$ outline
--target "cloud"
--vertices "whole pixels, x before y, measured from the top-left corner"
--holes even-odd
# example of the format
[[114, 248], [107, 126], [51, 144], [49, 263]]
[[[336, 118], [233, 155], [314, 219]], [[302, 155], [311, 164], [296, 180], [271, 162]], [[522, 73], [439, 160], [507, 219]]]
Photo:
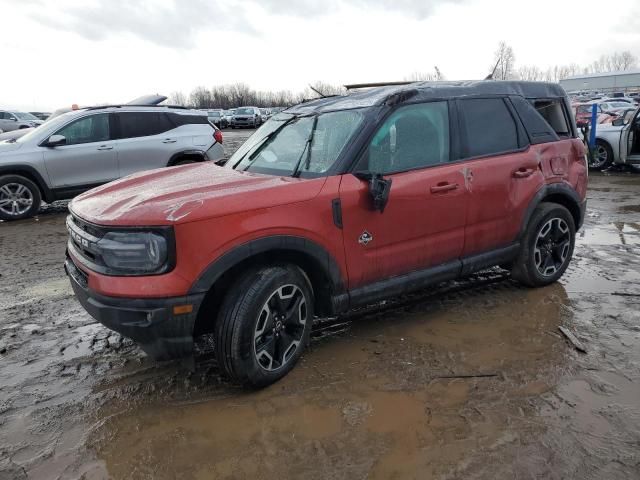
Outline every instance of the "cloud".
[[400, 13], [416, 19], [423, 19], [431, 15], [438, 6], [447, 3], [460, 3], [468, 0], [326, 0], [322, 2], [315, 0], [236, 0], [232, 2], [225, 0], [111, 0], [80, 1], [76, 0], [60, 0], [54, 4], [44, 3], [40, 0], [23, 0], [22, 6], [31, 6], [30, 18], [48, 27], [75, 33], [87, 39], [96, 41], [123, 34], [129, 34], [157, 45], [179, 49], [196, 47], [199, 32], [221, 31], [260, 36], [259, 30], [250, 19], [253, 13], [266, 12], [272, 15], [297, 17], [306, 19], [335, 14], [346, 6], [367, 12], [373, 9]]
[[159, 1], [99, 0], [91, 3], [56, 5], [55, 12], [48, 11], [31, 13], [31, 17], [46, 26], [59, 30], [70, 31], [90, 40], [100, 40], [121, 34], [130, 34], [158, 45], [177, 48], [188, 48], [196, 45], [197, 36], [200, 31], [209, 30], [231, 31], [253, 35], [257, 35], [257, 29], [247, 20], [243, 5], [232, 9], [222, 0], [181, 0]]
[[362, 10], [366, 13], [372, 9], [400, 13], [421, 20], [431, 15], [438, 6], [449, 3], [463, 3], [468, 0], [326, 0], [322, 2], [315, 0], [261, 0], [260, 5], [271, 13], [305, 17], [312, 15], [332, 14], [344, 7], [350, 7]]

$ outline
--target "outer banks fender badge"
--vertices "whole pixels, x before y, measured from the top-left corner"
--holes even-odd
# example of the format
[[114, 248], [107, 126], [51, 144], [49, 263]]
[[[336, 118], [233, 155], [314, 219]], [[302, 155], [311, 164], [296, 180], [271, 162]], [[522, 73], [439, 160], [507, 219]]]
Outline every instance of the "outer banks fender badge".
[[370, 243], [373, 239], [373, 236], [366, 230], [359, 236], [358, 241], [360, 244], [365, 246]]

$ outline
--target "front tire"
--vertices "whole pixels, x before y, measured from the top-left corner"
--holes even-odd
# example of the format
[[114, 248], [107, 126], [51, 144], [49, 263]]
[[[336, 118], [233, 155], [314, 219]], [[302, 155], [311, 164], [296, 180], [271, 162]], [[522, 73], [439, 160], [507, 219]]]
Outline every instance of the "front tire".
[[0, 219], [7, 221], [24, 219], [34, 216], [39, 210], [41, 203], [41, 194], [37, 185], [32, 181], [27, 178], [20, 175], [5, 175], [0, 177]]
[[589, 168], [596, 171], [600, 171], [605, 169], [611, 166], [613, 162], [613, 153], [612, 149], [609, 144], [597, 138], [593, 153], [593, 157], [589, 163]]
[[571, 214], [564, 206], [553, 203], [542, 203], [535, 210], [529, 222], [523, 238], [520, 252], [517, 259], [513, 264], [512, 277], [523, 284], [532, 287], [540, 287], [548, 285], [556, 281], [563, 275], [571, 260], [575, 244], [575, 223]]
[[292, 265], [283, 265], [262, 268], [245, 274], [229, 291], [221, 307], [216, 324], [215, 333], [218, 364], [230, 379], [245, 385], [258, 388], [272, 384], [285, 376], [295, 365], [309, 342], [313, 316], [313, 293], [307, 277], [299, 268]]

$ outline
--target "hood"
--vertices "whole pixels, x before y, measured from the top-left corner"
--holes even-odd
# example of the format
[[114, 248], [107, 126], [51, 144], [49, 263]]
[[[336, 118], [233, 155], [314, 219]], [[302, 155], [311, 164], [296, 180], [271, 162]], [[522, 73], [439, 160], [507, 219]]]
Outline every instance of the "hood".
[[77, 215], [89, 222], [104, 225], [143, 226], [154, 225], [165, 225], [190, 222], [312, 199], [319, 193], [326, 178], [312, 180], [286, 177], [280, 177], [241, 172], [218, 166], [210, 162], [198, 164], [160, 169], [132, 175], [91, 190], [75, 198], [68, 207]]

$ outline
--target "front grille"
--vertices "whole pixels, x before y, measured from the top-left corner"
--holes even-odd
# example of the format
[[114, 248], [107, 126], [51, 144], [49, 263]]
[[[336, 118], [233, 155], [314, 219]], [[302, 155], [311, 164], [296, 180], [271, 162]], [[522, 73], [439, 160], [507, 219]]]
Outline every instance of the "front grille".
[[88, 223], [71, 214], [67, 217], [66, 224], [69, 236], [68, 249], [77, 257], [92, 270], [99, 271], [103, 269], [105, 265], [100, 256], [100, 252], [97, 246], [97, 242], [104, 236], [105, 232], [100, 228], [94, 225]]

